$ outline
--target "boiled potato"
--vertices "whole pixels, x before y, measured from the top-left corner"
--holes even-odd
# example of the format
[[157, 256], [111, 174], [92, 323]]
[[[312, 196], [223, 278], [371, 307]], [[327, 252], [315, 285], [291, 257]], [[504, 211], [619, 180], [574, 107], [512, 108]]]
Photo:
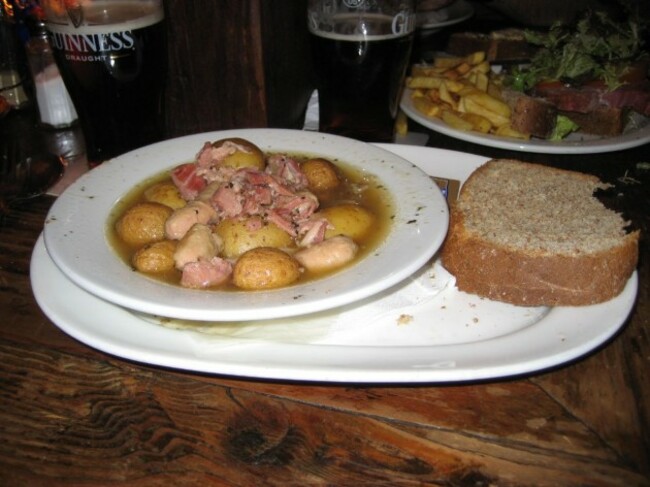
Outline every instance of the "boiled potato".
[[162, 240], [144, 246], [135, 253], [132, 258], [132, 263], [136, 270], [146, 273], [160, 273], [169, 271], [174, 269], [174, 254], [176, 247], [176, 242], [169, 240]]
[[[273, 223], [263, 223], [260, 217], [251, 217], [243, 220], [235, 219], [223, 219], [216, 227], [215, 232], [223, 241], [223, 246], [222, 255], [227, 258], [235, 258], [249, 250], [258, 247], [271, 247], [280, 248], [293, 246], [293, 241], [290, 235]], [[251, 228], [259, 228], [256, 230], [251, 230]]]
[[256, 145], [249, 141], [241, 138], [229, 138], [227, 139], [222, 139], [213, 143], [212, 146], [216, 148], [220, 147], [227, 142], [230, 142], [246, 149], [245, 151], [241, 150], [237, 150], [232, 154], [228, 155], [221, 163], [225, 166], [232, 167], [237, 169], [244, 168], [253, 168], [263, 170], [265, 166], [265, 160], [263, 152]]
[[280, 288], [293, 283], [300, 277], [301, 269], [297, 260], [285, 252], [276, 248], [266, 247], [259, 247], [243, 253], [237, 261], [233, 270], [233, 282], [237, 287], [247, 290], [258, 290]]
[[341, 183], [336, 166], [331, 162], [326, 159], [320, 158], [313, 158], [302, 163], [301, 168], [307, 178], [309, 185], [309, 189], [314, 192], [330, 191], [338, 187]]
[[325, 235], [325, 239], [339, 235], [343, 235], [349, 237], [353, 240], [358, 241], [368, 234], [375, 222], [375, 216], [365, 208], [354, 204], [344, 204], [323, 209], [320, 213], [327, 219], [332, 228], [327, 228]]
[[186, 205], [186, 201], [182, 198], [179, 190], [172, 182], [163, 182], [154, 185], [145, 190], [144, 196], [147, 201], [160, 203], [170, 207], [173, 209], [177, 209]]
[[135, 205], [128, 209], [120, 218], [116, 223], [116, 231], [119, 237], [127, 244], [140, 246], [165, 239], [165, 223], [167, 219], [173, 211], [169, 206], [154, 202], [144, 202]]

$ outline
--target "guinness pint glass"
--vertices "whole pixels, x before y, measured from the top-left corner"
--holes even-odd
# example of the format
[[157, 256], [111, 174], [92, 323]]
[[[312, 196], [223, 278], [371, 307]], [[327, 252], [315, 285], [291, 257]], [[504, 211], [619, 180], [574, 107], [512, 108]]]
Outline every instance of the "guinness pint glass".
[[167, 61], [166, 38], [162, 0], [45, 0], [43, 4], [52, 47], [62, 76], [78, 113], [87, 148], [87, 155], [91, 167], [127, 151], [160, 140], [164, 137], [163, 94]]
[[413, 0], [309, 0], [308, 11], [308, 20], [319, 99], [319, 130], [371, 142], [394, 142], [395, 124], [404, 77], [408, 66], [415, 27], [415, 9]]

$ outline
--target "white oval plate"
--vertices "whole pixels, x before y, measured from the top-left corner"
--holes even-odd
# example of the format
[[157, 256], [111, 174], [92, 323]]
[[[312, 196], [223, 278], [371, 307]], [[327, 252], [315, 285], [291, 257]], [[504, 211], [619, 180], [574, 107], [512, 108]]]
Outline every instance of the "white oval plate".
[[[448, 226], [448, 210], [446, 202], [438, 188], [422, 170], [398, 156], [375, 146], [342, 137], [312, 132], [277, 129], [247, 129], [197, 134], [166, 141], [136, 150], [106, 162], [78, 179], [56, 200], [47, 217], [44, 233], [45, 245], [53, 260], [66, 276], [83, 289], [112, 303], [137, 311], [168, 317], [195, 320], [232, 321], [293, 316], [340, 306], [375, 294], [406, 278], [429, 260], [443, 242]], [[107, 219], [113, 206], [139, 182], [181, 163], [191, 161], [206, 141], [214, 141], [228, 137], [241, 137], [252, 141], [264, 151], [300, 152], [342, 161], [378, 177], [394, 198], [395, 216], [391, 230], [384, 242], [374, 251], [352, 266], [325, 278], [276, 290], [260, 292], [227, 292], [187, 289], [153, 280], [134, 271], [116, 255], [107, 240]]]
[[471, 131], [464, 131], [455, 129], [438, 119], [428, 117], [417, 111], [412, 102], [411, 95], [411, 90], [406, 89], [403, 94], [400, 107], [409, 118], [432, 130], [454, 138], [486, 146], [532, 153], [565, 154], [581, 154], [613, 152], [639, 146], [650, 142], [650, 118], [639, 116], [637, 120], [628, 124], [623, 133], [617, 136], [607, 137], [575, 133], [560, 141], [551, 141], [539, 139], [524, 140], [487, 134]]
[[[523, 308], [487, 300], [461, 292], [435, 268], [426, 265], [412, 277], [373, 296], [349, 305], [310, 315], [292, 318], [241, 323], [219, 323], [210, 331], [211, 324], [197, 324], [184, 331], [155, 324], [155, 319], [142, 316], [97, 298], [72, 283], [51, 260], [40, 238], [35, 248], [30, 269], [32, 286], [36, 300], [47, 316], [66, 333], [86, 344], [113, 355], [138, 362], [206, 373], [258, 378], [359, 383], [413, 383], [481, 380], [531, 373], [576, 359], [602, 345], [621, 329], [635, 302], [639, 278], [635, 272], [620, 295], [605, 303], [583, 307]], [[393, 145], [386, 147], [415, 162], [432, 175], [463, 181], [477, 167], [486, 161], [486, 157], [421, 147]]]
[[474, 13], [474, 7], [465, 0], [457, 0], [448, 6], [437, 10], [431, 11], [418, 12], [417, 17], [417, 26], [423, 31], [437, 31], [444, 27], [454, 25], [470, 18]]

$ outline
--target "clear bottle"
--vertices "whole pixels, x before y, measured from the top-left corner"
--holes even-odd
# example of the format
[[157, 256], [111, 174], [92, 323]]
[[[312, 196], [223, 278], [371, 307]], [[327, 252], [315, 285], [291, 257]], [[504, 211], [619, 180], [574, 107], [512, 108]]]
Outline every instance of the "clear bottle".
[[30, 30], [30, 37], [25, 46], [28, 60], [33, 79], [34, 88], [41, 121], [44, 125], [54, 128], [70, 127], [77, 120], [78, 116], [55, 61], [43, 20], [35, 19], [34, 23]]
[[20, 52], [19, 47], [15, 24], [12, 12], [4, 2], [0, 2], [0, 94], [12, 108], [18, 109], [28, 106], [30, 101], [24, 89], [26, 72], [21, 64], [19, 56]]

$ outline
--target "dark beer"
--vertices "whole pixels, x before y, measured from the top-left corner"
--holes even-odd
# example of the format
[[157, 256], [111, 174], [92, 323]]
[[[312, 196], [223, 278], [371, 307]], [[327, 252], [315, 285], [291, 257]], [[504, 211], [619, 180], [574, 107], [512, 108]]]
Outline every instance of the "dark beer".
[[[394, 121], [399, 108], [399, 99], [412, 45], [413, 33], [395, 36], [390, 34], [366, 36], [344, 34], [346, 27], [340, 27], [337, 32], [324, 32], [312, 30], [312, 46], [318, 83], [320, 131], [342, 135], [370, 142], [394, 142]], [[389, 32], [390, 18], [386, 28]]]
[[[89, 162], [93, 165], [130, 150], [160, 140], [164, 137], [163, 93], [167, 59], [165, 31], [162, 8], [154, 3], [142, 2], [111, 3], [109, 10], [103, 1], [84, 7], [84, 23], [78, 27], [66, 24], [48, 22], [53, 49], [63, 78], [77, 110], [86, 142]], [[111, 14], [108, 23], [104, 17], [108, 10]]]

